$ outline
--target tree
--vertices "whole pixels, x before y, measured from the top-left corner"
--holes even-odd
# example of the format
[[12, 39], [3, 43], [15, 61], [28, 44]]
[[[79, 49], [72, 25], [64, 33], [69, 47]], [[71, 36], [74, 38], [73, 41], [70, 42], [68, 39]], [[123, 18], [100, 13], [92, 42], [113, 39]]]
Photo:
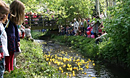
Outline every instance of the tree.
[[113, 1], [111, 0], [109, 0], [109, 7], [113, 6]]
[[95, 0], [96, 4], [96, 11], [97, 15], [100, 15], [100, 11], [99, 0]]
[[119, 2], [115, 7], [114, 5], [111, 9], [110, 7], [110, 18], [109, 16], [105, 22], [105, 30], [106, 30], [108, 34], [109, 40], [107, 44], [108, 44], [107, 46], [102, 49], [104, 49], [104, 53], [105, 57], [109, 58], [107, 59], [117, 60], [117, 63], [119, 63], [123, 65], [123, 64], [127, 64], [128, 68], [130, 65], [130, 44], [129, 46], [130, 42], [130, 34], [129, 36], [130, 30], [129, 32], [130, 28], [130, 17], [129, 15], [130, 11], [129, 7], [130, 9], [129, 3], [130, 5], [130, 1], [128, 0], [121, 0], [123, 1], [119, 1]]
[[89, 1], [91, 0], [53, 0], [53, 3], [51, 3], [52, 1], [50, 3], [50, 5], [47, 5], [49, 9], [50, 9], [56, 12], [61, 17], [60, 21], [62, 21], [62, 24], [66, 22], [66, 20], [70, 21], [74, 19], [75, 18], [87, 18], [88, 17], [93, 13], [92, 10], [94, 7], [94, 5], [93, 0]]

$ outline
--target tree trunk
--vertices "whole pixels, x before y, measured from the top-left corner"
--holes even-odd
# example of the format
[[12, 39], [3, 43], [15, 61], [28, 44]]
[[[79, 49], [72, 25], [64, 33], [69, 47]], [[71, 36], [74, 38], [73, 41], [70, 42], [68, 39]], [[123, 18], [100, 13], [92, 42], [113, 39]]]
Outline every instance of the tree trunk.
[[108, 0], [104, 1], [106, 2], [106, 5], [105, 9], [106, 7], [104, 14], [105, 17], [109, 16], [107, 15], [108, 5], [109, 7]]
[[108, 0], [106, 0], [106, 9], [108, 6]]
[[96, 14], [99, 15], [100, 15], [100, 11], [99, 0], [95, 0], [96, 4]]
[[112, 7], [113, 5], [113, 0], [109, 0], [109, 6]]

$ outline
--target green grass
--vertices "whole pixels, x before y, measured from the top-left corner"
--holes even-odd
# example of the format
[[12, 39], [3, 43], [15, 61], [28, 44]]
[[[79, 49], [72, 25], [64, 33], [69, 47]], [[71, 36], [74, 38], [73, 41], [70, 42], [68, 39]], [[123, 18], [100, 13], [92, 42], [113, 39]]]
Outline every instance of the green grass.
[[39, 39], [39, 37], [45, 35], [46, 33], [47, 32], [42, 33], [44, 32], [36, 31], [31, 31], [32, 38], [37, 39]]
[[40, 44], [29, 41], [23, 40], [19, 41], [21, 42], [21, 48], [22, 52], [17, 58], [17, 65], [18, 65], [20, 69], [15, 69], [9, 73], [8, 71], [5, 75], [4, 73], [4, 78], [46, 78], [44, 77], [49, 78], [61, 78], [58, 71], [56, 71], [56, 69], [51, 66], [48, 65], [43, 56], [43, 54], [42, 49]]

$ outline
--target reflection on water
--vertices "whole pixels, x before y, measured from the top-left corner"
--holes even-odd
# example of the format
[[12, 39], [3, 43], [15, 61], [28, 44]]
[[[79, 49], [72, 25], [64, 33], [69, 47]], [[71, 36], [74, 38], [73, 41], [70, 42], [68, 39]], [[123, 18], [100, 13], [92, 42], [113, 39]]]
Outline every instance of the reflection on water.
[[[116, 72], [116, 75], [112, 72], [113, 70], [105, 68], [105, 66], [103, 65], [96, 64], [93, 62], [95, 61], [88, 58], [83, 58], [85, 57], [80, 54], [80, 53], [75, 50], [74, 50], [70, 47], [69, 47], [55, 43], [51, 41], [45, 42], [47, 41], [41, 40], [34, 40], [42, 44], [43, 46], [43, 51], [45, 55], [44, 56], [49, 65], [55, 66], [59, 71], [61, 73], [62, 73], [66, 74], [68, 78], [70, 77], [71, 78], [129, 78], [125, 76], [117, 75], [120, 73]], [[123, 74], [122, 72], [121, 74]]]

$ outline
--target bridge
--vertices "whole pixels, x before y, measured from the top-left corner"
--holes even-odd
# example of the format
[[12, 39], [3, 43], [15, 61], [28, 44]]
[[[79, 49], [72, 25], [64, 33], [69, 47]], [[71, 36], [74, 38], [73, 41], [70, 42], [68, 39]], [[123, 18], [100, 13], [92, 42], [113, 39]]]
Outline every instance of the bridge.
[[36, 15], [38, 16], [30, 15], [25, 15], [25, 20], [24, 25], [26, 26], [28, 26], [26, 25], [31, 26], [31, 30], [35, 30], [48, 29], [58, 29], [57, 23], [55, 19], [49, 19], [49, 17], [45, 17], [42, 15]]

